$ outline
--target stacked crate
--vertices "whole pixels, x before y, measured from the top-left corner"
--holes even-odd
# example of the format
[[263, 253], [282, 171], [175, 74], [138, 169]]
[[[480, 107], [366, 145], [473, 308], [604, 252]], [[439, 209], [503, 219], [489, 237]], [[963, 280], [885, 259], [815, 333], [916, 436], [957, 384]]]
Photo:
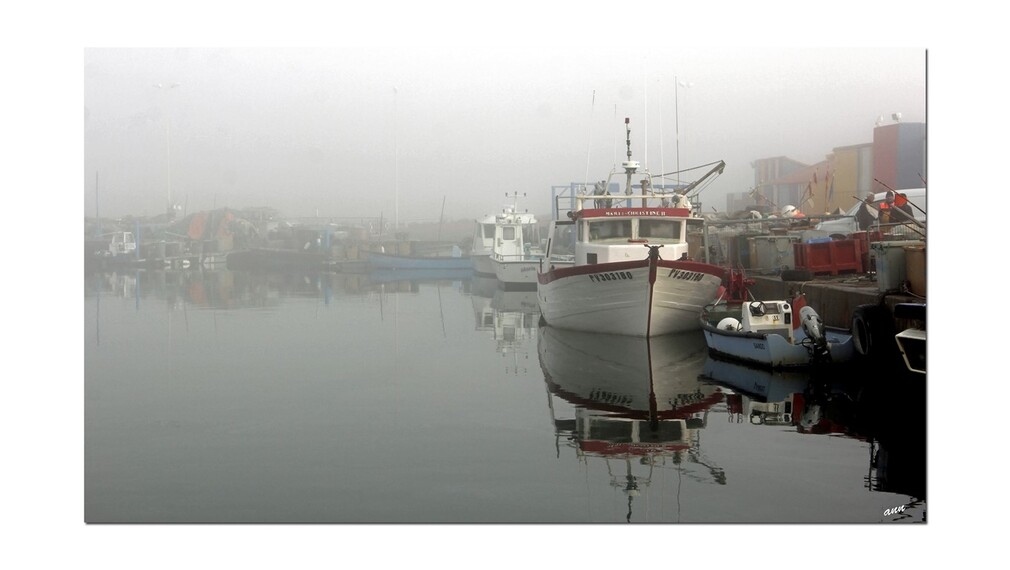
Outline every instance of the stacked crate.
[[864, 265], [864, 241], [855, 239], [843, 240], [833, 240], [829, 238], [825, 238], [806, 243], [794, 243], [794, 256], [797, 269], [805, 269], [816, 275], [821, 274], [837, 275], [841, 273], [862, 273], [867, 270]]

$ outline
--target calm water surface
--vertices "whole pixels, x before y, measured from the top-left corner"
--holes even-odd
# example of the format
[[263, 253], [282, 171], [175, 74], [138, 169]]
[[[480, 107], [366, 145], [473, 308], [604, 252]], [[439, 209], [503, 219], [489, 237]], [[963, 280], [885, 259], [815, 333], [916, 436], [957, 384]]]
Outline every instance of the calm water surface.
[[601, 523], [830, 523], [923, 522], [925, 518], [926, 460], [925, 381], [897, 370], [864, 370], [828, 378], [765, 373], [709, 359], [701, 333], [644, 340], [539, 328], [535, 292], [498, 292], [494, 283], [476, 279], [395, 281], [383, 274], [262, 274], [224, 271], [102, 273], [85, 275], [85, 517], [88, 522]]

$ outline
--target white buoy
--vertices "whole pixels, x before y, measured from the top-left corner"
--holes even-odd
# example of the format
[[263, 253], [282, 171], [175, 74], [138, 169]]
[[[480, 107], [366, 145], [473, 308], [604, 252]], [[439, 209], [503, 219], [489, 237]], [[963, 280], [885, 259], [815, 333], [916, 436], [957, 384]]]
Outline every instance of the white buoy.
[[726, 317], [718, 322], [717, 328], [721, 330], [732, 331], [740, 331], [742, 328], [740, 321], [732, 317]]

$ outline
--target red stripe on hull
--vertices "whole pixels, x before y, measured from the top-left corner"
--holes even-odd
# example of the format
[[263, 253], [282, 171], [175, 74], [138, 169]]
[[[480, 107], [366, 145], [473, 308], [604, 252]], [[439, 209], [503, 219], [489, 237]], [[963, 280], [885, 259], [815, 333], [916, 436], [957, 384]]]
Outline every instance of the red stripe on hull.
[[[546, 284], [558, 279], [567, 277], [624, 270], [649, 266], [648, 258], [638, 261], [605, 263], [558, 268], [552, 269], [544, 273], [538, 273], [538, 281], [542, 284]], [[657, 263], [658, 267], [672, 270], [676, 269], [709, 274], [722, 279], [726, 273], [723, 268], [706, 263], [690, 261], [673, 261], [660, 259]], [[650, 272], [650, 282], [655, 280]]]

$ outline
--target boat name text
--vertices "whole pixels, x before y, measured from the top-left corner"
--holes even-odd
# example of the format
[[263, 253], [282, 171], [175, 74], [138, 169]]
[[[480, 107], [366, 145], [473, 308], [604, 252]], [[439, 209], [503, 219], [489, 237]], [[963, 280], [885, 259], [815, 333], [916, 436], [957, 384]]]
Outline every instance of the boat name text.
[[617, 211], [604, 210], [603, 215], [606, 216], [620, 216], [624, 217], [629, 216], [666, 216], [668, 215], [666, 211], [659, 209], [639, 209], [633, 210], [624, 209]]

